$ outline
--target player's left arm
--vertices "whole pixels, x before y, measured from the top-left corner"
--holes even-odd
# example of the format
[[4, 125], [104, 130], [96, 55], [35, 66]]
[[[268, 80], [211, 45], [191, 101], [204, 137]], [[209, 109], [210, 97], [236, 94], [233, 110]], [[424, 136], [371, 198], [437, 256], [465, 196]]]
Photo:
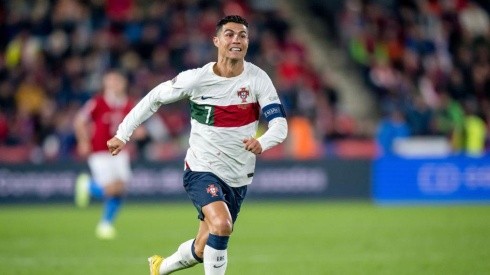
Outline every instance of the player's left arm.
[[288, 131], [288, 127], [286, 118], [286, 114], [275, 89], [270, 79], [264, 71], [262, 74], [258, 86], [257, 100], [262, 108], [262, 113], [264, 117], [268, 122], [268, 129], [262, 136], [256, 139], [249, 139], [244, 141], [246, 149], [256, 154], [259, 154], [284, 141], [287, 136]]
[[287, 122], [284, 111], [281, 104], [273, 104], [272, 106], [270, 105], [264, 107], [263, 110], [274, 110], [274, 112], [278, 112], [277, 116], [270, 119], [268, 123], [268, 128], [266, 132], [256, 140], [260, 143], [262, 149], [260, 153], [261, 153], [271, 148], [276, 145], [282, 143], [286, 139], [288, 131], [288, 127]]

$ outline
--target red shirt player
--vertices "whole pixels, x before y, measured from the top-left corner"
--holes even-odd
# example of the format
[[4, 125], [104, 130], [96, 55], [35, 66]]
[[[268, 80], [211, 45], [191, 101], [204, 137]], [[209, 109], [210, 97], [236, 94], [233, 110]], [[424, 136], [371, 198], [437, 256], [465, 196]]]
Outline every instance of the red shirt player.
[[113, 239], [116, 235], [113, 222], [121, 206], [121, 199], [131, 175], [130, 160], [128, 152], [117, 156], [112, 156], [108, 151], [106, 143], [116, 132], [118, 125], [129, 112], [134, 105], [127, 95], [127, 79], [122, 73], [115, 71], [109, 71], [103, 77], [103, 88], [101, 94], [93, 97], [83, 106], [76, 116], [74, 125], [77, 142], [78, 153], [87, 159], [91, 174], [83, 173], [78, 176], [75, 191], [75, 201], [78, 207], [86, 207], [91, 197], [104, 199], [104, 209], [102, 217], [96, 229], [96, 236], [102, 239]]

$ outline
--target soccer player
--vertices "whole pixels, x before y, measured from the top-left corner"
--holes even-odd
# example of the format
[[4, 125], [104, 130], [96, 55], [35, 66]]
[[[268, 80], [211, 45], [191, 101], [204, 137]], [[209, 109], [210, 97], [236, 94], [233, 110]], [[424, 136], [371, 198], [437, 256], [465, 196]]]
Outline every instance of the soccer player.
[[116, 231], [113, 225], [121, 205], [125, 187], [131, 177], [130, 159], [128, 153], [124, 151], [114, 158], [107, 150], [106, 141], [112, 137], [116, 132], [118, 125], [135, 105], [127, 96], [127, 79], [123, 74], [117, 71], [109, 71], [103, 76], [102, 85], [102, 92], [87, 101], [75, 117], [74, 125], [77, 142], [77, 148], [80, 156], [87, 157], [88, 163], [92, 177], [85, 173], [79, 175], [76, 182], [75, 193], [75, 204], [80, 207], [86, 207], [91, 197], [104, 200], [104, 209], [102, 217], [96, 228], [96, 236], [101, 239], [113, 239], [116, 235]]
[[[165, 259], [158, 255], [148, 258], [151, 275], [169, 274], [175, 271], [191, 267], [202, 262], [206, 275], [225, 274], [227, 266], [227, 245], [247, 190], [247, 185], [251, 183], [254, 175], [256, 156], [283, 141], [287, 135], [287, 124], [283, 108], [271, 80], [265, 72], [256, 66], [244, 60], [249, 42], [247, 21], [239, 16], [226, 16], [217, 23], [216, 32], [213, 42], [218, 51], [217, 62], [211, 62], [203, 67], [182, 72], [173, 79], [159, 84], [146, 95], [125, 118], [119, 127], [116, 135], [106, 143], [112, 155], [118, 155], [120, 151], [129, 140], [134, 129], [153, 114], [161, 105], [184, 99], [189, 99], [191, 110], [191, 129], [189, 141], [190, 146], [185, 157], [183, 181], [184, 188], [197, 210], [200, 221], [196, 238], [181, 243], [175, 253]], [[268, 122], [268, 129], [260, 138], [253, 138], [257, 131], [260, 109]]]

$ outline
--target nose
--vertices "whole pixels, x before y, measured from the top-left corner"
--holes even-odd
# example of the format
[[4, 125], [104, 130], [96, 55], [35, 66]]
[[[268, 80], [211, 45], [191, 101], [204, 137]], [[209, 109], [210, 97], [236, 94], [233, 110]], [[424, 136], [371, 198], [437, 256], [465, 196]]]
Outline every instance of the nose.
[[239, 34], [235, 34], [234, 36], [233, 34], [232, 42], [235, 43], [239, 43], [240, 41], [240, 39]]

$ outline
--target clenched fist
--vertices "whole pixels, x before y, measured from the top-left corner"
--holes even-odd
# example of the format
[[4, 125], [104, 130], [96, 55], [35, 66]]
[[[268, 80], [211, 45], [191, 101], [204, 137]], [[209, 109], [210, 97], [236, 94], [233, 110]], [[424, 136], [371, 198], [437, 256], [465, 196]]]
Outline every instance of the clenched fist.
[[114, 137], [107, 141], [107, 146], [110, 153], [114, 156], [118, 154], [122, 149], [125, 145], [125, 143], [119, 139], [115, 137]]
[[244, 146], [245, 146], [245, 150], [249, 151], [257, 155], [262, 153], [262, 147], [261, 145], [255, 138], [251, 137], [243, 140]]

